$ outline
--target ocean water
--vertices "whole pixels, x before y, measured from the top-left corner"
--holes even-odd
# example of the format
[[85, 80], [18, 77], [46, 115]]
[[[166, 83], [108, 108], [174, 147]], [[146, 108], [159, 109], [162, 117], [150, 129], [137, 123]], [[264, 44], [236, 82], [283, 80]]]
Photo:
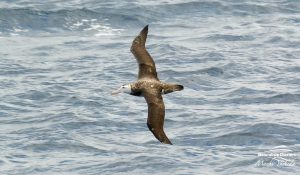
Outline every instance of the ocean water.
[[[173, 0], [154, 1], [138, 0], [131, 1], [77, 0], [62, 1], [52, 0], [45, 1], [31, 0], [1, 0], [0, 5], [0, 175], [57, 175], [166, 174], [184, 175], [243, 174], [299, 174], [300, 170], [300, 0], [203, 0], [199, 1]], [[124, 94], [111, 97], [110, 92], [121, 85], [135, 81], [137, 73], [137, 64], [129, 49], [133, 39], [143, 27], [149, 23], [148, 50], [155, 60], [159, 76], [162, 81], [179, 83], [185, 86], [185, 90], [165, 95], [164, 100], [166, 108], [165, 131], [174, 145], [165, 145], [158, 142], [147, 128], [147, 106], [144, 99]]]

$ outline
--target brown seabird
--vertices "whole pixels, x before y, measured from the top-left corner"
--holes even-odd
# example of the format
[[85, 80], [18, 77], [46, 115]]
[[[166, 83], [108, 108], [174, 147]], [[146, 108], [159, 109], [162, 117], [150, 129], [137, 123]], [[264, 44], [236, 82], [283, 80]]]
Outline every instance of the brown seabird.
[[150, 55], [147, 51], [145, 47], [148, 31], [148, 24], [133, 41], [131, 47], [131, 51], [135, 57], [139, 66], [138, 79], [136, 82], [121, 86], [118, 90], [112, 92], [112, 94], [117, 94], [121, 92], [129, 93], [130, 95], [139, 96], [143, 96], [148, 104], [148, 114], [147, 125], [149, 129], [158, 140], [163, 143], [168, 144], [172, 144], [166, 135], [163, 128], [165, 112], [165, 108], [163, 100], [162, 95], [176, 91], [180, 91], [184, 88], [182, 85], [165, 83], [161, 82], [158, 78], [154, 61]]

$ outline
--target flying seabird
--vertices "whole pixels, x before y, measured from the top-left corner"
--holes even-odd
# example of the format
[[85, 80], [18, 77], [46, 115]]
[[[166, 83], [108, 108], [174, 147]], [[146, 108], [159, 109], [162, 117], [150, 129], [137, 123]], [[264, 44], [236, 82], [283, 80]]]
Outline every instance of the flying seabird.
[[158, 77], [156, 69], [155, 64], [151, 56], [147, 51], [145, 47], [148, 31], [148, 25], [143, 28], [143, 29], [137, 37], [132, 41], [131, 51], [135, 57], [139, 66], [138, 79], [136, 82], [121, 86], [118, 90], [112, 92], [112, 94], [117, 94], [123, 92], [136, 96], [143, 96], [147, 102], [148, 108], [148, 114], [147, 125], [149, 129], [157, 139], [161, 142], [165, 144], [172, 144], [166, 135], [163, 128], [164, 122], [165, 112], [165, 108], [162, 96], [163, 94], [167, 94], [176, 91], [180, 91], [184, 88], [182, 85], [165, 83], [161, 82]]

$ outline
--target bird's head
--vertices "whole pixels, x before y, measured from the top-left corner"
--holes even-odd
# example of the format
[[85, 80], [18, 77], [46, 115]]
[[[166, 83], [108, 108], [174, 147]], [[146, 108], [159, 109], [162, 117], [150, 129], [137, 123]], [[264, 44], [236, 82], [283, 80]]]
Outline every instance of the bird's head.
[[111, 92], [111, 95], [115, 95], [121, 93], [125, 93], [130, 94], [132, 92], [131, 88], [131, 84], [126, 84], [124, 85], [123, 85], [119, 88], [116, 90]]

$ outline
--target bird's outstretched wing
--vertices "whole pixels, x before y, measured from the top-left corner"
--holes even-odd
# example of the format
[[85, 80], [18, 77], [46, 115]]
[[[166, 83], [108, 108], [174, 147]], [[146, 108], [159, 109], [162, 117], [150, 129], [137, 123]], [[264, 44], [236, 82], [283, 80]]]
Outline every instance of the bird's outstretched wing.
[[149, 91], [145, 91], [147, 92], [143, 92], [143, 94], [148, 105], [148, 114], [147, 125], [149, 129], [158, 140], [163, 143], [168, 144], [172, 144], [166, 135], [163, 128], [164, 123], [165, 109], [165, 108], [162, 96], [161, 95], [159, 92]]
[[135, 57], [139, 65], [139, 68], [138, 79], [145, 78], [145, 77], [149, 78], [153, 78], [158, 80], [155, 64], [151, 56], [146, 49], [145, 46], [146, 41], [148, 32], [148, 26], [149, 25], [145, 26], [138, 36], [133, 40], [131, 48], [131, 51]]

